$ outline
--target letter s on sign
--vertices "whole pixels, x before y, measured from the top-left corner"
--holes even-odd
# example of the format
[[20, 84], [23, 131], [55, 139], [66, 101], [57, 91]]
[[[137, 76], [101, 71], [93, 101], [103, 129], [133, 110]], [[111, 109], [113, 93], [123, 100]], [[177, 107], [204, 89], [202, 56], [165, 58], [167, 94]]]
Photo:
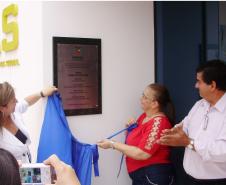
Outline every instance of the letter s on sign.
[[18, 6], [14, 4], [12, 4], [8, 6], [3, 10], [2, 17], [2, 27], [3, 31], [6, 35], [8, 34], [12, 34], [12, 41], [8, 41], [6, 38], [2, 40], [2, 50], [8, 52], [6, 51], [11, 51], [17, 49], [18, 45], [18, 25], [16, 21], [12, 21], [8, 23], [7, 18], [8, 20], [8, 16], [12, 14], [13, 16], [17, 16], [18, 12]]

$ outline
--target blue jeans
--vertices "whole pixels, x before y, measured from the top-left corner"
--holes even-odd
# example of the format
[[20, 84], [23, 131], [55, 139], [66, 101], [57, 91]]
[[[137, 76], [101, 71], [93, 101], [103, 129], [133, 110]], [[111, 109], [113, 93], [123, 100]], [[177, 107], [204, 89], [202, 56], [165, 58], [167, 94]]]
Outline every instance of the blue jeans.
[[172, 185], [174, 180], [174, 172], [172, 164], [155, 164], [150, 166], [142, 168], [141, 168], [133, 172], [129, 173], [129, 175], [132, 180], [132, 185]]

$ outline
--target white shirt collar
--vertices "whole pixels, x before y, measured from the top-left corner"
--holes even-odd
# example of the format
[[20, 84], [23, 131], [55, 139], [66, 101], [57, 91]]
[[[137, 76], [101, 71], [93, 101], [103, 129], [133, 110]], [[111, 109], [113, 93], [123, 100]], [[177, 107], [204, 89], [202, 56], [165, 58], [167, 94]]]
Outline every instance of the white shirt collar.
[[[224, 93], [224, 94], [216, 103], [212, 108], [213, 108], [220, 112], [224, 112], [226, 108], [226, 102], [225, 104], [226, 100], [226, 93]], [[204, 99], [202, 100], [204, 100], [202, 106], [207, 107], [208, 110], [210, 107], [210, 103]]]
[[224, 93], [224, 94], [217, 102], [214, 106], [218, 111], [223, 112], [225, 110], [226, 106], [226, 93]]

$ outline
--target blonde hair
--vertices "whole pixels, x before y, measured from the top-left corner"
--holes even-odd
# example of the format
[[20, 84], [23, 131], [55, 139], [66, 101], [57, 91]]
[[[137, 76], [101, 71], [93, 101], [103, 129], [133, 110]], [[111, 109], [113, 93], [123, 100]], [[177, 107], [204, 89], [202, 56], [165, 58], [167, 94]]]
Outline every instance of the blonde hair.
[[[15, 93], [13, 87], [7, 82], [2, 82], [4, 83], [0, 83], [0, 107], [2, 107], [6, 106], [9, 102], [9, 101], [15, 97]], [[1, 110], [0, 113], [0, 128], [2, 128], [2, 125], [3, 115], [4, 114]]]

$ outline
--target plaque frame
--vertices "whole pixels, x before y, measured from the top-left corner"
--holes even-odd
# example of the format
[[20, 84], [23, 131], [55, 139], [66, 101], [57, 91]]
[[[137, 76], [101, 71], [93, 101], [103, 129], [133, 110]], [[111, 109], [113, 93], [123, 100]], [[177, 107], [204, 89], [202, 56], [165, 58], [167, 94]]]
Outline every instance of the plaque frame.
[[[98, 57], [97, 62], [97, 70], [95, 74], [95, 75], [97, 79], [97, 95], [98, 96], [94, 97], [96, 102], [98, 102], [98, 103], [95, 108], [75, 108], [65, 109], [64, 107], [64, 112], [66, 116], [86, 115], [95, 114], [102, 114], [102, 96], [101, 69], [101, 39], [90, 38], [86, 38], [66, 37], [58, 37], [54, 36], [52, 39], [53, 43], [53, 74], [54, 84], [57, 88], [59, 85], [59, 81], [62, 77], [58, 72], [59, 68], [58, 63], [59, 59], [58, 54], [58, 45], [61, 44], [66, 44], [72, 45], [70, 44], [77, 45], [81, 45], [85, 47], [87, 45], [95, 45], [97, 48], [97, 53], [96, 53]], [[64, 93], [65, 92], [59, 92], [63, 102]]]

